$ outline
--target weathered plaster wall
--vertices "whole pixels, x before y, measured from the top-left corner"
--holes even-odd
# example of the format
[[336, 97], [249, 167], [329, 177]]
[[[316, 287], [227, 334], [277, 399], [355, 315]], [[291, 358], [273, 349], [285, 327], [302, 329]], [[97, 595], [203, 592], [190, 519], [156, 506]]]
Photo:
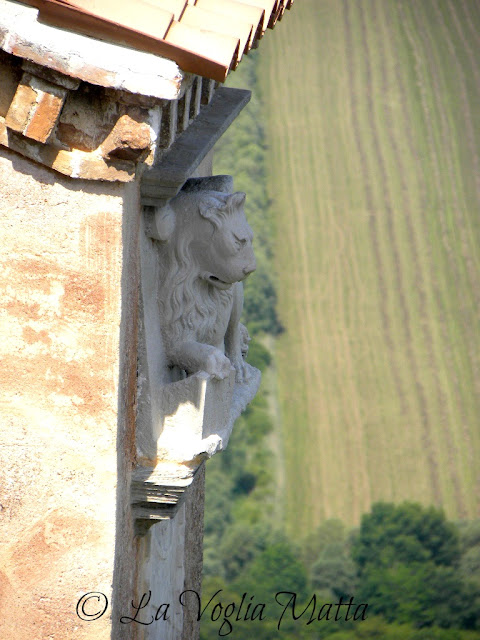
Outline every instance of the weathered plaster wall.
[[[134, 285], [123, 287], [127, 294], [122, 314], [122, 277], [135, 279], [135, 270], [122, 274], [122, 253], [134, 266], [135, 241], [134, 226], [123, 230], [130, 237], [131, 247], [123, 247], [122, 232], [125, 203], [134, 204], [133, 188], [109, 184], [69, 180], [7, 151], [0, 150], [0, 308], [0, 418], [2, 426], [0, 433], [0, 638], [20, 640], [110, 639], [110, 604], [104, 617], [94, 622], [82, 622], [74, 612], [78, 598], [87, 591], [103, 592], [111, 602], [117, 496], [128, 493], [125, 477], [117, 488], [117, 467], [127, 467], [132, 435], [127, 428], [134, 411], [122, 399], [132, 386], [132, 344], [127, 339], [120, 350], [120, 325], [122, 320], [125, 335], [134, 333]], [[117, 563], [117, 573], [134, 579], [127, 562]], [[128, 546], [132, 532], [125, 531], [123, 544]], [[119, 522], [129, 522], [128, 514], [120, 513]], [[117, 434], [121, 451], [117, 460]]]

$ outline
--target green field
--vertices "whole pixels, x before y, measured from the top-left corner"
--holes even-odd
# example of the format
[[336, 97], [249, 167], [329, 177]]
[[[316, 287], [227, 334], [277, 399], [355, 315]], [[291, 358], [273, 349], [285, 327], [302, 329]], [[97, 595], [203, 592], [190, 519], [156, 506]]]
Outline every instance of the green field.
[[451, 519], [480, 516], [480, 3], [472, 0], [297, 0], [292, 10], [262, 44], [259, 80], [267, 113], [268, 181], [275, 219], [275, 249], [280, 315], [286, 331], [277, 342], [278, 394], [282, 419], [285, 479], [285, 523], [289, 532], [306, 533], [326, 518], [337, 517], [354, 525], [374, 501], [411, 499], [443, 506]]

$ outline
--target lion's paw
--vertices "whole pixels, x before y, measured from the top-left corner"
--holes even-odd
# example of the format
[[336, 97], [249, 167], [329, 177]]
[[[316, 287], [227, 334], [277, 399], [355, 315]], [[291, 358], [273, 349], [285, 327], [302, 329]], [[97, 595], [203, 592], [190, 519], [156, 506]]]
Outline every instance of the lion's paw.
[[246, 383], [250, 378], [250, 374], [249, 369], [243, 358], [234, 361], [233, 363], [236, 373], [235, 381], [238, 383]]
[[229, 359], [218, 350], [217, 349], [206, 358], [205, 368], [206, 372], [218, 379], [223, 379], [229, 376], [232, 369], [232, 365]]

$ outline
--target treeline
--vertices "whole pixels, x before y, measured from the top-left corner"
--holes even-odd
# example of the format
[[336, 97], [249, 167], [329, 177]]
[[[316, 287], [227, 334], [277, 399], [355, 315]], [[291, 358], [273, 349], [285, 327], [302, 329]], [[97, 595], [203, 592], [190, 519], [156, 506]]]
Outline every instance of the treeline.
[[217, 550], [218, 574], [204, 580], [202, 605], [217, 593], [205, 611], [201, 639], [209, 640], [224, 634], [239, 638], [254, 637], [258, 640], [322, 639], [333, 635], [335, 640], [354, 640], [358, 638], [397, 640], [480, 640], [480, 521], [459, 525], [448, 522], [441, 510], [407, 502], [402, 504], [376, 503], [369, 514], [364, 515], [359, 530], [347, 531], [342, 523], [335, 520], [327, 521], [298, 548], [280, 534], [258, 527], [227, 526], [224, 537]]

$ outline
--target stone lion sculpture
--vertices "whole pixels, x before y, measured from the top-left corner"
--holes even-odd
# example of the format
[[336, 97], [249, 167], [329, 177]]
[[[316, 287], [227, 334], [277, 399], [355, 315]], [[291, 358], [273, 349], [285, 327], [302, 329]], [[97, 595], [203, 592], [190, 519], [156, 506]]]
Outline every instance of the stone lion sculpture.
[[245, 193], [233, 193], [233, 179], [229, 176], [214, 176], [207, 178], [190, 179], [176, 197], [155, 214], [156, 237], [162, 241], [161, 270], [159, 286], [159, 301], [163, 322], [162, 333], [168, 366], [176, 366], [190, 374], [199, 371], [205, 371], [218, 379], [227, 378], [234, 367], [237, 382], [247, 382], [248, 368], [244, 361], [249, 339], [247, 329], [239, 322], [243, 304], [243, 280], [257, 268], [252, 246], [253, 234], [244, 214]]

